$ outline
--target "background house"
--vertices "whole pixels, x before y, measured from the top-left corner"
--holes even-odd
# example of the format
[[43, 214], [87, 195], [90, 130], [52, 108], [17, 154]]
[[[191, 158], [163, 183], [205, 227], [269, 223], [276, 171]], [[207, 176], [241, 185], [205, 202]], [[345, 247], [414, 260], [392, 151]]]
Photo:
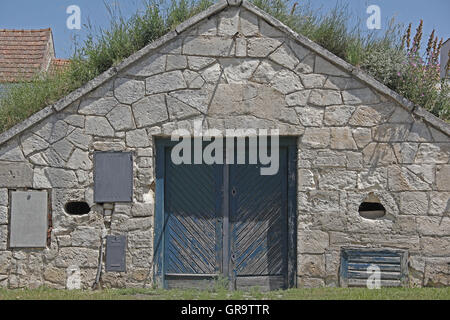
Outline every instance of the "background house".
[[69, 60], [61, 59], [56, 59], [51, 28], [47, 29], [33, 30], [14, 30], [0, 29], [0, 94], [7, 87], [23, 81], [27, 81], [31, 80], [33, 76], [40, 72], [46, 72], [54, 67], [57, 68], [67, 64]]

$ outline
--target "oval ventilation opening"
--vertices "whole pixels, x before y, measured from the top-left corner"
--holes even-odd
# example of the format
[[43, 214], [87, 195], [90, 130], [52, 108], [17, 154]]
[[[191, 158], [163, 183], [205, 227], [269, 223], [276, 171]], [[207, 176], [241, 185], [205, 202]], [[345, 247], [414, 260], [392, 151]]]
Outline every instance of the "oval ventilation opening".
[[373, 195], [369, 195], [361, 204], [359, 207], [359, 213], [361, 217], [368, 219], [377, 219], [382, 217], [386, 215], [386, 211], [384, 207], [380, 202], [378, 198]]
[[72, 201], [74, 202], [70, 202], [66, 203], [65, 208], [65, 210], [68, 214], [73, 215], [84, 215], [89, 213], [90, 212], [90, 208], [88, 204], [86, 202], [80, 201]]

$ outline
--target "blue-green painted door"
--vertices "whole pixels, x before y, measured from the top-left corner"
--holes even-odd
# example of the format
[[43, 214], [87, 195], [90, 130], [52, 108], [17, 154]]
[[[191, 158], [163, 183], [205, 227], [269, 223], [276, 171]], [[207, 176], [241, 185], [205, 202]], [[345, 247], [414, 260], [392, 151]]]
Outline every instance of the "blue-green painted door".
[[268, 289], [276, 289], [285, 288], [287, 284], [287, 237], [288, 233], [287, 222], [287, 148], [281, 148], [279, 155], [279, 171], [274, 175], [261, 175], [261, 164], [254, 164], [230, 165], [230, 232], [230, 276], [237, 289], [255, 286], [259, 286]]
[[288, 265], [295, 255], [292, 231], [295, 223], [293, 202], [289, 203], [289, 199], [295, 196], [295, 181], [289, 181], [289, 172], [293, 171], [295, 175], [293, 156], [285, 145], [280, 147], [279, 170], [275, 175], [261, 176], [261, 164], [184, 164], [176, 165], [171, 160], [171, 151], [173, 144], [165, 142], [158, 145], [157, 164], [157, 203], [155, 248], [156, 270], [166, 287], [200, 287], [211, 284], [219, 276], [224, 276], [230, 279], [230, 288], [243, 288], [256, 286], [266, 289], [277, 289], [292, 286], [289, 274], [296, 267]]

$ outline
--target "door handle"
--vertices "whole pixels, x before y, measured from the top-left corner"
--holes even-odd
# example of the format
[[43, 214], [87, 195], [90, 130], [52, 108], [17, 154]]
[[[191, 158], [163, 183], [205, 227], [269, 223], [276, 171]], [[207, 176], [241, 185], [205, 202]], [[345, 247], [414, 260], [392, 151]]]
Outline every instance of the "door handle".
[[231, 192], [232, 196], [235, 196], [237, 192], [235, 188], [236, 187], [233, 187]]

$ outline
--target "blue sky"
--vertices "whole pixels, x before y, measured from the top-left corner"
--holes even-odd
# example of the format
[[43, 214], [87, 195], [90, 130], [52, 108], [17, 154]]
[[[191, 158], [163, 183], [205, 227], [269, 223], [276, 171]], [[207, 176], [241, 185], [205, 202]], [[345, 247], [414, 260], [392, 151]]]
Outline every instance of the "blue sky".
[[[76, 5], [80, 7], [82, 24], [86, 24], [89, 20], [94, 27], [106, 27], [108, 23], [108, 14], [104, 3], [118, 3], [124, 16], [128, 16], [142, 6], [142, 0], [8, 0], [0, 0], [0, 29], [25, 29], [52, 28], [57, 58], [69, 58], [74, 50], [73, 39], [77, 37], [82, 40], [86, 34], [85, 28], [78, 30], [69, 30], [66, 26], [66, 21], [69, 16], [66, 12], [67, 6]], [[359, 17], [364, 28], [368, 17], [366, 10], [368, 6], [374, 4], [379, 6], [381, 10], [382, 27], [381, 32], [386, 26], [386, 22], [395, 15], [397, 21], [406, 25], [412, 22], [415, 30], [420, 19], [424, 19], [424, 35], [428, 36], [433, 29], [437, 29], [437, 35], [445, 40], [450, 37], [450, 0], [340, 0], [341, 2], [347, 3], [354, 17]], [[338, 0], [312, 0], [313, 6], [317, 8], [321, 7], [325, 10], [334, 6]], [[300, 5], [305, 1], [297, 0]]]

